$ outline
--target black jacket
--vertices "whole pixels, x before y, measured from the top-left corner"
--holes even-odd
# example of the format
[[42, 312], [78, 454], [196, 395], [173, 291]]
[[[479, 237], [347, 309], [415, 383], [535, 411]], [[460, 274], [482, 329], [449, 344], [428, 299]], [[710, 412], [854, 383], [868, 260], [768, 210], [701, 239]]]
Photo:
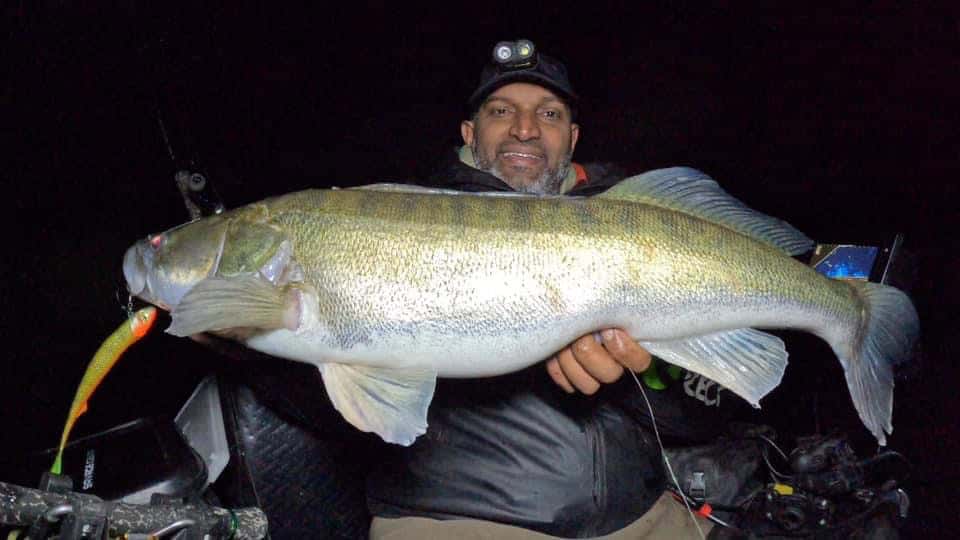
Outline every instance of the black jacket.
[[[650, 428], [650, 416], [634, 380], [629, 375], [601, 389], [595, 396], [567, 395], [551, 381], [542, 363], [522, 371], [490, 379], [439, 380], [428, 415], [429, 430], [409, 448], [390, 446], [368, 480], [368, 504], [372, 514], [384, 517], [420, 516], [438, 518], [471, 518], [501, 522], [566, 537], [605, 535], [626, 525], [643, 515], [663, 492], [665, 479], [659, 448]], [[668, 445], [709, 439], [723, 429], [721, 405], [734, 400], [718, 398], [722, 391], [710, 382], [689, 374], [660, 391], [647, 390], [662, 435]], [[429, 181], [432, 186], [473, 191], [510, 190], [508, 186], [492, 176], [461, 163], [455, 156]], [[586, 166], [588, 174], [600, 172], [570, 194], [591, 194], [607, 188], [623, 178], [608, 166]], [[590, 276], [583, 276], [583, 281], [569, 286], [589, 286]]]

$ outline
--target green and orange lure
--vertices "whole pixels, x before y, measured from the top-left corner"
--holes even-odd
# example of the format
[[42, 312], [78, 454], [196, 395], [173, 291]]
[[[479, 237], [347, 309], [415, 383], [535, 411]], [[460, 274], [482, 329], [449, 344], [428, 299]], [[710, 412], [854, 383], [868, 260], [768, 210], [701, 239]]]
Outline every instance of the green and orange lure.
[[88, 401], [106, 375], [128, 348], [145, 336], [152, 327], [157, 317], [156, 307], [150, 306], [137, 311], [104, 341], [91, 360], [82, 378], [70, 408], [55, 460], [51, 468], [52, 473], [61, 475], [62, 465], [62, 456], [69, 434], [78, 418], [87, 411]]

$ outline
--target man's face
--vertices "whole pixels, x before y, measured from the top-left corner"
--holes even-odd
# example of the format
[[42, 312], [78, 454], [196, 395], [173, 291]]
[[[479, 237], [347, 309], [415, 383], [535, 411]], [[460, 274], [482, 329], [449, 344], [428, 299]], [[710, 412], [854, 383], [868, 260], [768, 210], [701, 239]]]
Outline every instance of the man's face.
[[461, 133], [465, 144], [471, 147], [478, 168], [494, 175], [518, 191], [533, 193], [557, 193], [567, 173], [579, 132], [579, 125], [572, 123], [570, 108], [552, 92], [538, 85], [525, 83], [513, 83], [504, 86], [492, 93], [480, 106], [474, 119], [461, 122]]

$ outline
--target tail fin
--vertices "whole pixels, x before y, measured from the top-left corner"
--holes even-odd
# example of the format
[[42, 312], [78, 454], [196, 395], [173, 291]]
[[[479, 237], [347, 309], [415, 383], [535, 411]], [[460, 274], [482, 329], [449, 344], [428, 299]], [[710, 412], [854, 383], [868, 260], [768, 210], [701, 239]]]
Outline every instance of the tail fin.
[[853, 288], [862, 301], [864, 317], [854, 336], [853, 343], [847, 344], [845, 355], [835, 346], [835, 352], [844, 366], [847, 383], [856, 409], [862, 421], [877, 439], [881, 447], [886, 445], [886, 434], [892, 433], [893, 381], [893, 366], [908, 359], [919, 333], [919, 321], [917, 313], [909, 297], [901, 291], [893, 287], [867, 282], [850, 282]]

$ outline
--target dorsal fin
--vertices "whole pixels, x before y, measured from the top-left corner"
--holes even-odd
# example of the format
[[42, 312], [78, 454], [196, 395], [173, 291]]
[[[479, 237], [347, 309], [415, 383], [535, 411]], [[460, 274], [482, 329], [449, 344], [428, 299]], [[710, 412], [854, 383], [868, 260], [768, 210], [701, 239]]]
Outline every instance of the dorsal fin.
[[467, 197], [492, 197], [525, 199], [580, 198], [562, 195], [546, 195], [506, 191], [496, 191], [474, 192], [443, 188], [428, 187], [410, 184], [382, 183], [371, 184], [351, 187], [346, 189], [400, 193], [411, 193], [433, 195], [449, 195]]
[[430, 194], [443, 193], [447, 190], [410, 184], [406, 184], [387, 182], [380, 182], [376, 183], [349, 187], [346, 189], [357, 190], [382, 191], [388, 192], [411, 193], [425, 193]]
[[658, 206], [682, 212], [722, 225], [783, 250], [791, 255], [798, 255], [812, 249], [813, 241], [788, 223], [750, 208], [723, 190], [712, 178], [698, 170], [686, 167], [675, 167], [654, 170], [626, 179], [596, 197], [625, 200]]

